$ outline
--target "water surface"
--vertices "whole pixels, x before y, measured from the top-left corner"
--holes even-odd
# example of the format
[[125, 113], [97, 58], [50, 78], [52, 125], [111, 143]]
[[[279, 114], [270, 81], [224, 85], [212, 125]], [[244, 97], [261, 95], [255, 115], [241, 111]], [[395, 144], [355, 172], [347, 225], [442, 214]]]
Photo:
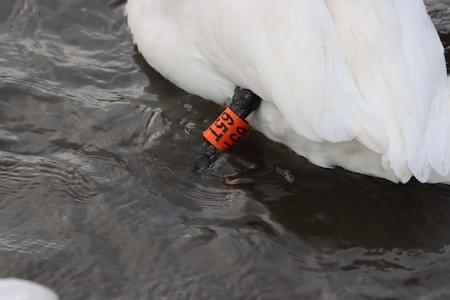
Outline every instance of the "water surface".
[[[220, 162], [220, 168], [210, 174], [194, 174], [189, 171], [193, 157], [201, 143], [201, 131], [220, 111], [219, 107], [179, 90], [146, 65], [133, 47], [122, 12], [122, 3], [97, 0], [0, 0], [0, 277], [12, 276], [34, 280], [53, 288], [65, 300], [138, 299], [450, 299], [450, 187], [416, 184], [400, 185], [339, 170], [326, 170], [313, 166], [284, 147], [271, 142], [259, 134], [254, 134]], [[445, 44], [450, 45], [450, 0], [427, 1]]]

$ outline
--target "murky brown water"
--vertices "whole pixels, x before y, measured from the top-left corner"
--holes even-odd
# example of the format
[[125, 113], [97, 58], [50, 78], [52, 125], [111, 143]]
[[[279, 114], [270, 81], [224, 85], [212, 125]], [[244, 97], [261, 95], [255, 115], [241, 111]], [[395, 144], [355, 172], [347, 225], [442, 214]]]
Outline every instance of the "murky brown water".
[[[132, 45], [120, 4], [97, 0], [0, 0], [0, 277], [11, 276], [35, 280], [56, 290], [64, 300], [139, 299], [450, 299], [450, 187], [409, 184], [404, 186], [337, 170], [325, 170], [313, 166], [283, 147], [255, 134], [221, 162], [221, 167], [213, 174], [198, 175], [190, 172], [191, 161], [201, 142], [200, 132], [217, 114], [220, 108], [176, 88], [146, 66]], [[443, 39], [450, 45], [450, 0], [428, 1]]]

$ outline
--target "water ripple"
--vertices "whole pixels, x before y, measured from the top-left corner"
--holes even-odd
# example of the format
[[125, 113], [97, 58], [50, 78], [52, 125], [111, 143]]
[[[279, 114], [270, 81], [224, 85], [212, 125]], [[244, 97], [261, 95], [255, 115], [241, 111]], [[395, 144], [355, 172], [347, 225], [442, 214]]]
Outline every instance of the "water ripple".
[[[46, 193], [54, 193], [73, 201], [85, 204], [91, 204], [99, 201], [98, 195], [95, 184], [80, 168], [63, 161], [58, 161], [43, 157], [19, 155], [3, 152], [0, 151], [0, 193], [7, 199], [13, 199], [17, 197], [22, 197], [28, 193], [32, 194], [37, 192]], [[48, 185], [52, 190], [41, 190]], [[3, 201], [0, 205], [5, 205]]]
[[27, 254], [39, 255], [44, 257], [49, 258], [55, 253], [62, 249], [66, 246], [65, 243], [59, 242], [53, 242], [37, 239], [27, 238], [23, 236], [14, 234], [0, 234], [0, 252], [3, 251], [18, 253]]

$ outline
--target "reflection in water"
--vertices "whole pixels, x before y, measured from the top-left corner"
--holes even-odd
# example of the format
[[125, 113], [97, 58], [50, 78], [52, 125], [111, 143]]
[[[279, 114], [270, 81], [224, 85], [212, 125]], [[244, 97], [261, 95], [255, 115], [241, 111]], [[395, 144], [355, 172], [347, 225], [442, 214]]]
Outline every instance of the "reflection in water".
[[[200, 132], [221, 110], [217, 106], [177, 89], [148, 67], [132, 46], [119, 2], [76, 0], [3, 0], [0, 6], [0, 277], [9, 276], [31, 279], [53, 288], [65, 299], [414, 299], [444, 299], [450, 296], [448, 288], [450, 257], [450, 189], [446, 186], [427, 186], [414, 183], [400, 185], [339, 170], [326, 170], [313, 166], [284, 147], [273, 143], [256, 133], [231, 153], [223, 157], [218, 167], [208, 174], [190, 173], [192, 159], [201, 143]], [[428, 1], [442, 36], [449, 43], [449, 1]]]

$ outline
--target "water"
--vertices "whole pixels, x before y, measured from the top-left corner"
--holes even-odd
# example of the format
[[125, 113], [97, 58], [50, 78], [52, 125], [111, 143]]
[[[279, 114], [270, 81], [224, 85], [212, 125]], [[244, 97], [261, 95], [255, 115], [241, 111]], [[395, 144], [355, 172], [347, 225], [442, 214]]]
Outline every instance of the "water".
[[[448, 299], [450, 295], [450, 188], [445, 186], [427, 186], [414, 183], [399, 185], [338, 170], [325, 170], [311, 165], [282, 146], [273, 143], [255, 133], [232, 153], [221, 160], [221, 167], [211, 174], [194, 174], [189, 171], [193, 158], [201, 143], [200, 132], [219, 112], [220, 108], [176, 88], [147, 66], [132, 45], [122, 12], [122, 3], [96, 0], [1, 0], [0, 10], [0, 277], [11, 276], [34, 280], [55, 289], [64, 300], [139, 299]], [[450, 45], [450, 0], [429, 1], [431, 12], [445, 42]]]

